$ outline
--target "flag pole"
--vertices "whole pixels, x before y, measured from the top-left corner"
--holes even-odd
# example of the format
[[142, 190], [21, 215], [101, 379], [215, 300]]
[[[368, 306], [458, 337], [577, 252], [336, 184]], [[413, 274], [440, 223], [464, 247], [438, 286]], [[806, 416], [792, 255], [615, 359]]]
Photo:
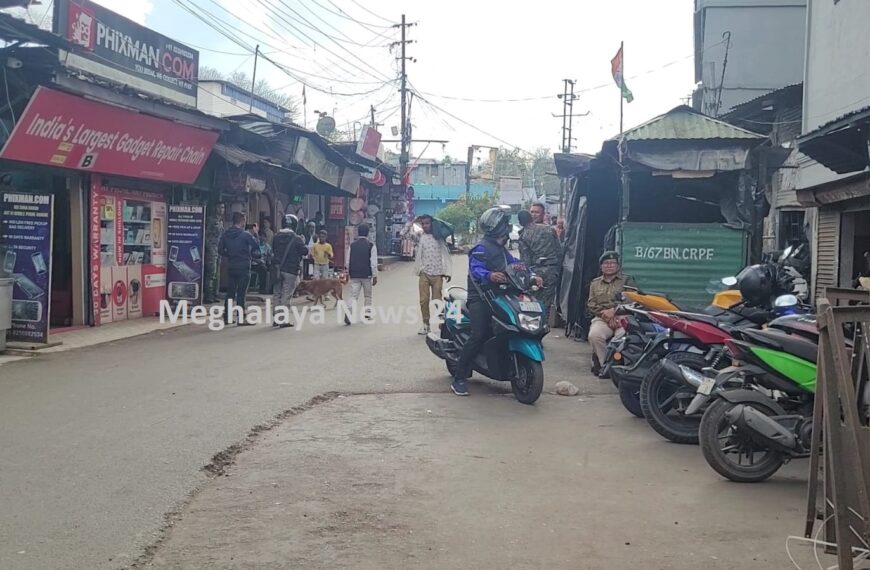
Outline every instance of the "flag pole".
[[625, 84], [625, 65], [624, 46], [624, 42], [621, 42], [620, 47], [620, 52], [622, 59], [622, 83], [619, 94], [620, 102], [620, 139], [622, 138], [623, 130], [623, 108], [624, 104], [623, 87]]

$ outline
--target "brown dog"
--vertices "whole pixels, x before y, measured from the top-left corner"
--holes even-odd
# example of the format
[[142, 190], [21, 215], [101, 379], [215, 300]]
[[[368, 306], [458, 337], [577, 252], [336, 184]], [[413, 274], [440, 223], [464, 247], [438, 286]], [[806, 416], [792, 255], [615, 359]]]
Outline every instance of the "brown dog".
[[307, 294], [314, 297], [314, 304], [323, 304], [323, 298], [327, 293], [332, 293], [335, 298], [335, 306], [337, 306], [338, 301], [343, 299], [343, 294], [342, 285], [339, 279], [331, 278], [333, 279], [320, 279], [304, 280], [298, 283], [296, 291], [300, 294]]

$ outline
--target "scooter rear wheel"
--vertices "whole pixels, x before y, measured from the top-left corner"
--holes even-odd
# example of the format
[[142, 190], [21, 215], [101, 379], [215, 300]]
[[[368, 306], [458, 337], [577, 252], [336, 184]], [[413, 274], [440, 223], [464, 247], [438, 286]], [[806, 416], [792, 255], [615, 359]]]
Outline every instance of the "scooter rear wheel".
[[523, 404], [533, 404], [539, 397], [543, 389], [544, 379], [543, 366], [541, 362], [535, 361], [518, 354], [516, 356], [518, 375], [511, 380], [512, 391], [516, 399]]

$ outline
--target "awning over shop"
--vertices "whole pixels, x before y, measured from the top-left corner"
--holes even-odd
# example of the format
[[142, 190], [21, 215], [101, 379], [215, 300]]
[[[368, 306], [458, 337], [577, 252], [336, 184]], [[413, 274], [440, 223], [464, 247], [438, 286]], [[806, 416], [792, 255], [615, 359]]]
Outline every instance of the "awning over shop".
[[870, 155], [868, 155], [868, 139], [870, 139], [870, 105], [841, 117], [822, 126], [798, 139], [798, 147], [801, 152], [838, 174], [844, 174], [863, 171], [870, 165]]
[[237, 167], [247, 164], [262, 164], [266, 166], [281, 168], [281, 166], [278, 162], [268, 157], [251, 152], [234, 145], [227, 145], [218, 143], [214, 147], [213, 152], [231, 164]]
[[590, 163], [596, 158], [592, 155], [576, 153], [572, 154], [564, 153], [554, 153], [554, 160], [557, 173], [561, 178], [567, 178], [589, 168]]

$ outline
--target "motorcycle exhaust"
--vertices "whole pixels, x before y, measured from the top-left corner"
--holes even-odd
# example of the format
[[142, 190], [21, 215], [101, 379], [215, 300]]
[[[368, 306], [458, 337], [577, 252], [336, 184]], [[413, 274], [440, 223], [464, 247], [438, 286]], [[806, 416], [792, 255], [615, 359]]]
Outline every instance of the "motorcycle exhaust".
[[775, 420], [752, 407], [742, 404], [738, 404], [725, 413], [726, 420], [732, 425], [758, 443], [785, 452], [793, 452], [799, 447], [795, 434], [788, 430]]
[[704, 379], [703, 375], [683, 365], [679, 365], [666, 358], [659, 360], [662, 367], [668, 376], [679, 379], [689, 386], [696, 389], [700, 386]]

